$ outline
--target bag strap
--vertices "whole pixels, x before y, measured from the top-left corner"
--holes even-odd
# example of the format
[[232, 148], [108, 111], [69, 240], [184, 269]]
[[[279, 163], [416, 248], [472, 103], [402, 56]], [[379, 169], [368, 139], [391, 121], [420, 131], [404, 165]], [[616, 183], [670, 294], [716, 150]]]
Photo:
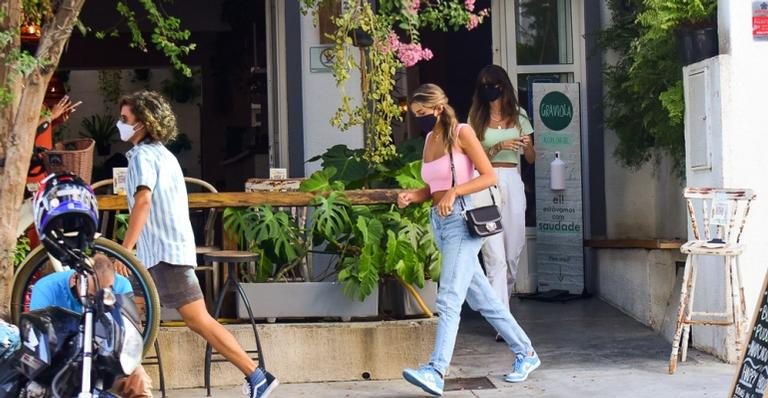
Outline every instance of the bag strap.
[[[455, 168], [454, 164], [453, 153], [453, 148], [450, 148], [448, 152], [450, 160], [450, 165], [452, 182], [451, 183], [451, 188], [454, 188], [456, 184]], [[462, 212], [466, 212], [464, 198], [462, 195], [460, 199], [460, 203], [462, 210]]]
[[[455, 169], [453, 156], [453, 152], [452, 147], [448, 152], [450, 160], [451, 176], [452, 177], [451, 188], [454, 188], [456, 183]], [[489, 186], [488, 190], [492, 200], [493, 205], [496, 205], [495, 198], [492, 191]], [[465, 206], [464, 196], [461, 196], [461, 200], [460, 204], [462, 208], [462, 211], [466, 211]]]

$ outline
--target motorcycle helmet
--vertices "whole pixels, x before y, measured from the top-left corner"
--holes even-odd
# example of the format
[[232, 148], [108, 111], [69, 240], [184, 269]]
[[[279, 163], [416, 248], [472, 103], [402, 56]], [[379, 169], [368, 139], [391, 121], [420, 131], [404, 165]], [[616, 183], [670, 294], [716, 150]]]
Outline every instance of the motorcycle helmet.
[[[34, 206], [34, 222], [36, 231], [40, 237], [45, 236], [72, 249], [77, 249], [84, 251], [92, 247], [98, 223], [98, 209], [95, 195], [91, 187], [80, 178], [70, 173], [52, 174], [41, 181], [35, 197]], [[45, 246], [49, 250], [53, 249]]]

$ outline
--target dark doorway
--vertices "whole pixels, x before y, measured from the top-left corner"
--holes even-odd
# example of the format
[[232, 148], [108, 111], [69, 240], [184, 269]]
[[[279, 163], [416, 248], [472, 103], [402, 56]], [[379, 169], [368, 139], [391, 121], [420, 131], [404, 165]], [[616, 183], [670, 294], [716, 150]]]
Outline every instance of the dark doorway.
[[[420, 63], [418, 67], [419, 84], [428, 83], [434, 83], [444, 89], [452, 105], [456, 111], [460, 121], [465, 122], [471, 103], [476, 76], [483, 67], [493, 62], [491, 16], [485, 19], [484, 23], [469, 32], [464, 29], [458, 31], [440, 32], [426, 31], [422, 32], [422, 42], [423, 46], [432, 50], [435, 56], [432, 60]], [[475, 5], [476, 10], [489, 9], [491, 5], [491, 0], [478, 0]]]

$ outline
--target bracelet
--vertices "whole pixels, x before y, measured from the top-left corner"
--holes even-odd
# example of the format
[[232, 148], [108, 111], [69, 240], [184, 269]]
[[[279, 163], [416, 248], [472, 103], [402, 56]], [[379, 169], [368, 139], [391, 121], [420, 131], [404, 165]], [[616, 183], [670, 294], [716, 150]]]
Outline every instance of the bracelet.
[[498, 142], [492, 146], [491, 147], [488, 152], [489, 157], [493, 157], [500, 152], [501, 149]]

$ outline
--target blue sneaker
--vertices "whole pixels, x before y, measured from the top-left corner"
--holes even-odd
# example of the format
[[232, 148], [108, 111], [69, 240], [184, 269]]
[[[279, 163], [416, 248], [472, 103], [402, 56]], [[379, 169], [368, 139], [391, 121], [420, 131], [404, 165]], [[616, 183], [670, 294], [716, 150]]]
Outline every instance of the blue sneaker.
[[265, 398], [269, 396], [279, 384], [279, 382], [273, 375], [266, 371], [266, 373], [259, 368], [257, 368], [250, 376], [246, 377], [246, 381], [243, 386], [243, 393], [250, 398]]
[[435, 396], [442, 396], [444, 385], [444, 380], [440, 373], [430, 365], [423, 365], [417, 369], [405, 369], [403, 372], [403, 377], [410, 383], [422, 389], [426, 392]]
[[513, 367], [513, 371], [505, 376], [504, 379], [507, 382], [513, 383], [525, 381], [531, 372], [536, 369], [542, 364], [537, 354], [535, 353], [531, 356], [526, 356], [522, 354], [517, 354]]

